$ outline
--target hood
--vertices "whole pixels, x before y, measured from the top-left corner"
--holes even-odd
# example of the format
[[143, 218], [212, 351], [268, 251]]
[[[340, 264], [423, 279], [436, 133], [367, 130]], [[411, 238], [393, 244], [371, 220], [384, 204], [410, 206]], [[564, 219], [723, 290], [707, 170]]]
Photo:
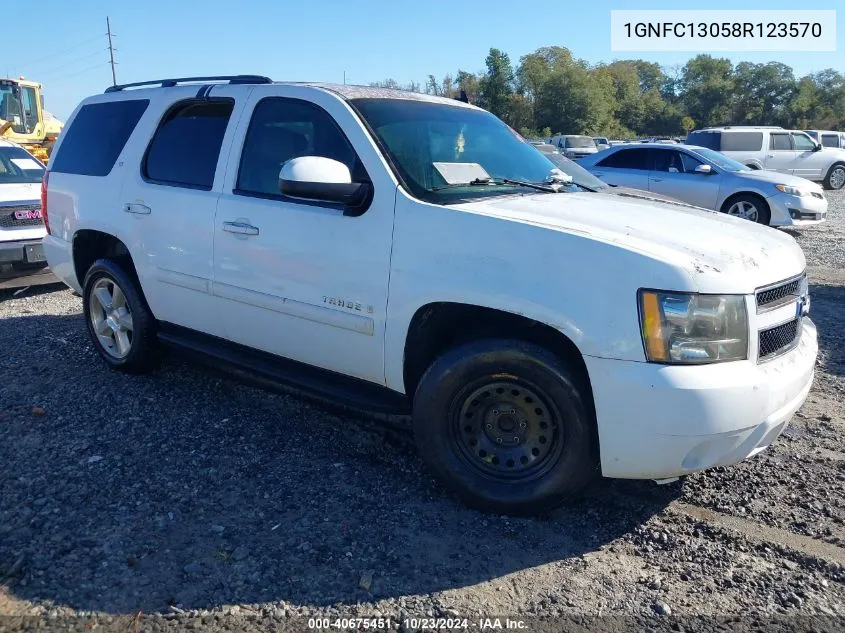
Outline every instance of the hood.
[[613, 245], [683, 269], [690, 277], [692, 289], [700, 292], [751, 294], [756, 288], [800, 274], [805, 268], [805, 257], [794, 239], [781, 231], [719, 213], [685, 205], [600, 193], [584, 192], [516, 196], [469, 202], [451, 207], [500, 219], [534, 225]]
[[[802, 188], [819, 192], [824, 191], [819, 184], [801, 177], [785, 174], [771, 170], [748, 170], [750, 171], [731, 172], [731, 175], [742, 178], [747, 178], [759, 182], [768, 182], [774, 185], [779, 184]], [[778, 193], [773, 188], [772, 194]]]
[[24, 183], [20, 184], [4, 184], [0, 185], [0, 203], [40, 201], [40, 193], [41, 187], [40, 183]]

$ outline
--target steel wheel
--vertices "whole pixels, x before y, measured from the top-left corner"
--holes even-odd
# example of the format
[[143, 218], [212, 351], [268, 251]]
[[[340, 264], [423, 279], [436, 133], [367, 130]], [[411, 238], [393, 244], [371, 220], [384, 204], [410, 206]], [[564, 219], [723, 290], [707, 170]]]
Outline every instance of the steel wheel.
[[834, 168], [831, 172], [828, 181], [829, 179], [830, 188], [836, 190], [842, 189], [845, 184], [845, 166], [840, 165]]
[[115, 359], [123, 359], [130, 353], [133, 337], [133, 321], [131, 311], [124, 294], [120, 287], [112, 280], [108, 278], [102, 278], [97, 280], [90, 294], [89, 303], [89, 318], [100, 345], [105, 352]]
[[536, 387], [518, 379], [502, 381], [484, 381], [479, 385], [469, 387], [453, 403], [452, 426], [453, 437], [465, 462], [482, 474], [498, 479], [525, 481], [542, 476], [560, 455], [563, 444], [562, 431], [557, 411]]
[[757, 222], [759, 218], [759, 210], [754, 204], [747, 200], [738, 200], [729, 207], [728, 214], [737, 217], [755, 222]]

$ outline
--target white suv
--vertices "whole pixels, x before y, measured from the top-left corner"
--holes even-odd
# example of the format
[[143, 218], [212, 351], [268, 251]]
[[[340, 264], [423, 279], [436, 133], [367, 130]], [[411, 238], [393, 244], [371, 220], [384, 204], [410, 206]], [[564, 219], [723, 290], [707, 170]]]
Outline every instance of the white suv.
[[716, 150], [754, 169], [769, 169], [823, 183], [826, 189], [837, 190], [845, 188], [845, 150], [824, 147], [805, 132], [798, 130], [788, 130], [778, 127], [725, 126], [692, 131], [688, 136], [685, 143]]
[[42, 220], [40, 190], [44, 172], [44, 166], [19, 145], [0, 138], [0, 276], [2, 280], [41, 271], [47, 265], [41, 242], [42, 237], [46, 234]]
[[741, 460], [763, 450], [782, 432], [811, 389], [817, 352], [816, 329], [809, 318], [804, 256], [792, 236], [697, 208], [596, 192], [554, 168], [550, 161], [490, 113], [455, 100], [377, 88], [272, 82], [259, 76], [149, 82], [157, 87], [119, 86], [82, 101], [59, 139], [45, 184], [46, 253], [54, 273], [82, 294], [85, 321], [96, 349], [109, 367], [134, 373], [153, 367], [159, 342], [234, 365], [244, 374], [292, 384], [297, 391], [384, 414], [410, 414], [421, 453], [437, 477], [469, 503], [486, 510], [522, 514], [545, 510], [576, 494], [595, 476], [664, 479]]

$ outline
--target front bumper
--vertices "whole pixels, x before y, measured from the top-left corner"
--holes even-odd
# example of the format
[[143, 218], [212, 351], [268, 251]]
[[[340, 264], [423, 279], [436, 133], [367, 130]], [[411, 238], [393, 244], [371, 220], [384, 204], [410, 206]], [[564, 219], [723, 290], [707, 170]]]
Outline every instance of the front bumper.
[[810, 318], [804, 318], [800, 343], [794, 350], [768, 362], [742, 361], [701, 366], [672, 366], [585, 357], [594, 394], [600, 449], [602, 474], [607, 477], [639, 479], [666, 479], [713, 467], [734, 464], [763, 450], [777, 438], [806, 398], [812, 384], [818, 347], [816, 329]]
[[826, 198], [818, 198], [814, 196], [796, 196], [780, 193], [767, 199], [771, 213], [770, 226], [795, 226], [816, 224], [825, 221], [828, 209], [828, 202]]

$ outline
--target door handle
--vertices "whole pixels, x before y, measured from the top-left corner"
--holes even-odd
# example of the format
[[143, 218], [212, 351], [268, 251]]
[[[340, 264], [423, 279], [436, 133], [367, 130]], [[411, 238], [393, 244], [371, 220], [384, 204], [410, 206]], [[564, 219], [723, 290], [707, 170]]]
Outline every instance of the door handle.
[[244, 222], [223, 222], [223, 230], [234, 234], [245, 235], [259, 235], [259, 228]]
[[664, 179], [660, 178], [653, 178], [653, 177], [649, 179], [653, 182], [660, 182]]
[[147, 215], [151, 213], [151, 208], [143, 204], [137, 203], [127, 203], [122, 207], [125, 212], [143, 215]]
[[601, 172], [593, 172], [593, 175], [597, 177], [602, 177], [604, 174]]
[[767, 154], [767, 158], [773, 158], [775, 157], [774, 154]]

